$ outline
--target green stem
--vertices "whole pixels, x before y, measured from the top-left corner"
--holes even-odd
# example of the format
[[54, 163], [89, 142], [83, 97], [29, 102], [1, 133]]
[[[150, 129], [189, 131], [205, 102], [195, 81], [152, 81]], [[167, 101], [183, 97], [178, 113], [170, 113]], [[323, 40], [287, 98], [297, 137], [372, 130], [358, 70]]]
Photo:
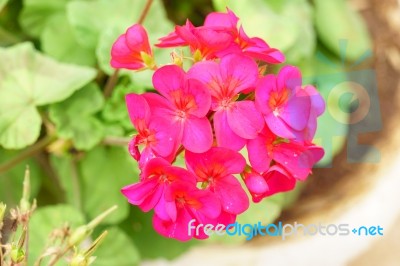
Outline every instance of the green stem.
[[34, 155], [39, 152], [46, 147], [56, 139], [55, 136], [46, 136], [33, 145], [29, 147], [20, 153], [10, 160], [0, 165], [0, 173], [6, 172], [8, 170], [12, 168], [24, 160]]
[[72, 187], [74, 195], [74, 204], [77, 209], [80, 210], [82, 209], [82, 203], [80, 185], [79, 176], [77, 167], [77, 163], [75, 159], [72, 159], [71, 164], [71, 175]]
[[105, 137], [102, 142], [103, 144], [113, 146], [127, 146], [131, 140], [131, 138], [127, 137], [119, 137], [107, 136], [109, 137]]
[[[104, 89], [104, 96], [107, 98], [111, 96], [114, 88], [118, 80], [118, 77], [120, 69], [116, 69], [113, 73], [111, 77], [108, 79]], [[137, 24], [142, 24], [147, 15], [153, 1], [154, 0], [147, 0], [147, 1], [143, 10], [137, 22]]]

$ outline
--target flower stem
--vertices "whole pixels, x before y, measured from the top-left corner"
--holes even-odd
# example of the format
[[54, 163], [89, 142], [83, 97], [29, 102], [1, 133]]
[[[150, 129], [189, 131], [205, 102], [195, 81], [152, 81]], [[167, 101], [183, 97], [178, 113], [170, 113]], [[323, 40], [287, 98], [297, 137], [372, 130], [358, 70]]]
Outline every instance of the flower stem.
[[46, 147], [56, 139], [55, 136], [46, 136], [33, 145], [29, 147], [10, 160], [0, 165], [0, 173], [1, 173], [5, 172], [24, 160], [28, 158], [37, 153]]
[[[104, 89], [104, 96], [107, 98], [111, 96], [114, 88], [118, 80], [118, 77], [120, 69], [116, 69], [109, 79], [108, 79]], [[144, 21], [147, 15], [153, 1], [154, 0], [147, 0], [146, 4], [145, 5], [137, 22], [137, 24], [142, 24]]]

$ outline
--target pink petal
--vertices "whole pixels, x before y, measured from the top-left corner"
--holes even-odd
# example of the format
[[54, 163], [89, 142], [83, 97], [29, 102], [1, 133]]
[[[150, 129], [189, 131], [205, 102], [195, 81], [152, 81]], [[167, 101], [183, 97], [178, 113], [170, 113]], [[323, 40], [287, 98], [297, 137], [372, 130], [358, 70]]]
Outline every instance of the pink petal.
[[279, 71], [277, 79], [277, 88], [282, 89], [286, 88], [292, 90], [290, 91], [294, 91], [296, 87], [301, 86], [302, 82], [301, 72], [298, 68], [293, 66], [289, 65], [285, 66]]
[[213, 147], [205, 153], [195, 153], [188, 151], [185, 154], [185, 158], [186, 164], [189, 170], [195, 173], [201, 177], [208, 177], [208, 173], [217, 172], [221, 175], [237, 174], [242, 172], [246, 166], [246, 162], [242, 155], [239, 153], [230, 149], [219, 147]]
[[174, 107], [170, 104], [168, 100], [160, 95], [155, 93], [146, 93], [142, 94], [142, 95], [146, 100], [150, 108], [152, 116], [157, 116], [168, 120], [171, 121], [171, 119], [175, 116], [175, 112]]
[[217, 97], [221, 89], [221, 85], [219, 84], [223, 84], [219, 71], [219, 66], [216, 62], [212, 61], [204, 61], [195, 64], [190, 68], [188, 72], [188, 76], [189, 78], [193, 78], [199, 80], [205, 84], [206, 84], [212, 96]]
[[265, 178], [266, 178], [269, 189], [267, 193], [263, 194], [264, 197], [273, 195], [280, 192], [284, 192], [289, 191], [294, 189], [296, 182], [296, 180], [289, 175], [282, 169], [278, 166], [272, 166], [268, 173], [264, 174]]
[[264, 120], [261, 114], [255, 107], [254, 102], [245, 100], [246, 101], [239, 101], [235, 102], [232, 106], [227, 112], [227, 117], [228, 123], [231, 129], [239, 136], [246, 139], [254, 139], [262, 129], [264, 126]]
[[150, 108], [146, 100], [140, 95], [132, 93], [125, 95], [125, 97], [126, 105], [128, 110], [129, 116], [131, 120], [132, 124], [134, 124], [137, 129], [140, 130], [140, 126], [136, 124], [138, 120], [144, 120], [145, 123], [148, 123], [150, 118]]
[[269, 156], [267, 148], [267, 140], [261, 135], [253, 140], [249, 140], [247, 144], [248, 154], [250, 163], [253, 168], [257, 171], [262, 173], [268, 170], [270, 166], [271, 160], [272, 158]]
[[142, 170], [141, 176], [145, 179], [152, 176], [153, 175], [159, 175], [164, 172], [166, 168], [171, 166], [171, 163], [162, 158], [158, 157], [149, 161]]
[[[303, 180], [307, 178], [311, 171], [312, 166], [315, 164], [314, 154], [305, 147], [300, 144], [294, 143], [282, 143], [275, 148], [273, 157], [275, 161], [281, 164], [286, 170], [292, 174], [295, 179]], [[319, 152], [317, 149], [316, 154], [318, 157]]]
[[228, 175], [223, 178], [217, 179], [214, 188], [214, 192], [219, 196], [224, 211], [233, 214], [239, 214], [243, 212], [248, 209], [249, 205], [249, 201], [248, 197], [246, 193], [243, 189], [239, 181], [232, 175]]
[[196, 116], [191, 116], [185, 120], [182, 139], [182, 143], [185, 148], [193, 152], [201, 153], [207, 151], [211, 146], [213, 141], [212, 130], [210, 123], [206, 117], [200, 118], [194, 117]]
[[259, 173], [253, 171], [249, 173], [246, 173], [245, 176], [245, 183], [250, 193], [255, 194], [261, 194], [267, 192], [269, 189], [268, 185], [264, 177], [259, 174]]
[[250, 58], [246, 56], [238, 55], [229, 55], [222, 58], [220, 63], [221, 75], [223, 81], [229, 84], [229, 87], [233, 87], [233, 90], [235, 94], [239, 93], [244, 90], [250, 87], [254, 86], [258, 78], [258, 67], [256, 63]]
[[214, 115], [214, 126], [215, 134], [218, 146], [232, 149], [233, 150], [237, 151], [243, 148], [246, 143], [245, 139], [240, 137], [235, 133], [233, 132], [228, 123], [226, 111], [217, 111]]
[[309, 119], [311, 106], [311, 101], [309, 97], [304, 90], [299, 90], [296, 94], [291, 97], [283, 108], [280, 109], [279, 115], [286, 124], [292, 128], [299, 131], [304, 129], [307, 125]]
[[171, 101], [175, 98], [170, 94], [174, 91], [182, 89], [184, 87], [185, 79], [185, 73], [181, 68], [176, 65], [167, 65], [162, 67], [155, 71], [153, 75], [153, 85], [155, 89], [159, 92], [165, 97]]
[[315, 113], [316, 116], [320, 116], [325, 110], [325, 102], [321, 95], [313, 86], [309, 85], [308, 85], [304, 87], [305, 92], [309, 95], [311, 100], [311, 104], [312, 108], [311, 107], [311, 112]]
[[147, 163], [148, 162], [154, 158], [156, 158], [157, 157], [153, 150], [149, 147], [147, 145], [142, 151], [140, 155], [140, 158], [138, 162], [139, 163], [139, 167], [142, 169]]
[[192, 193], [202, 205], [201, 204], [201, 208], [197, 209], [196, 211], [202, 214], [203, 217], [212, 218], [210, 219], [215, 218], [219, 216], [221, 212], [221, 205], [220, 201], [216, 195], [208, 190], [197, 190]]
[[293, 129], [290, 128], [281, 118], [276, 116], [272, 113], [269, 113], [269, 114], [265, 116], [265, 120], [270, 130], [276, 135], [285, 138], [291, 139], [295, 138], [295, 134], [293, 133]]
[[153, 226], [156, 231], [160, 234], [166, 237], [170, 238], [174, 238], [181, 241], [186, 241], [192, 239], [193, 235], [189, 236], [188, 231], [188, 224], [193, 218], [186, 209], [180, 209], [177, 215], [177, 218], [175, 222], [170, 220], [171, 221], [166, 221], [162, 219], [155, 214], [153, 217]]
[[228, 13], [216, 12], [212, 12], [207, 15], [204, 22], [204, 26], [208, 27], [223, 28], [227, 29], [228, 30], [235, 30], [239, 19], [233, 12], [229, 10]]
[[266, 76], [260, 79], [257, 83], [255, 93], [255, 102], [258, 109], [264, 114], [268, 114], [272, 112], [271, 108], [269, 105], [270, 96], [271, 92], [275, 91], [277, 90], [276, 85], [276, 77], [273, 75], [266, 75]]
[[122, 194], [126, 197], [131, 204], [136, 205], [140, 205], [146, 198], [150, 196], [156, 191], [158, 183], [157, 179], [153, 178], [151, 178], [131, 185], [125, 186], [125, 187], [121, 189]]
[[185, 89], [185, 93], [189, 95], [186, 97], [193, 97], [196, 104], [195, 107], [190, 109], [188, 113], [189, 113], [196, 116], [200, 118], [206, 116], [210, 109], [211, 103], [211, 96], [209, 91], [207, 87], [201, 82], [195, 79], [188, 79], [187, 82]]
[[169, 123], [164, 119], [157, 117], [153, 117], [149, 124], [149, 129], [154, 130], [155, 134], [156, 143], [152, 144], [151, 147], [157, 154], [163, 157], [167, 157], [176, 151], [180, 143], [180, 131], [179, 133], [178, 128], [171, 123]]
[[134, 50], [146, 52], [148, 54], [152, 54], [147, 33], [145, 29], [140, 24], [136, 24], [127, 29], [126, 34], [126, 42], [129, 48], [134, 51]]

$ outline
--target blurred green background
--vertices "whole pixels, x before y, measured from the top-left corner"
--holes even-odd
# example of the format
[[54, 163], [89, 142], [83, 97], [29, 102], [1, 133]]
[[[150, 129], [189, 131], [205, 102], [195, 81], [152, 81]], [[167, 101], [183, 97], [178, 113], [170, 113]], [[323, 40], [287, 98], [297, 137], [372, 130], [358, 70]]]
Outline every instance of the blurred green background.
[[[42, 252], [48, 234], [67, 220], [73, 225], [85, 223], [114, 204], [120, 207], [96, 230], [95, 236], [105, 229], [111, 230], [109, 236], [96, 253], [98, 258], [93, 265], [133, 265], [144, 259], [162, 257], [171, 259], [201, 241], [180, 242], [161, 237], [154, 232], [151, 222], [151, 213], [143, 214], [135, 207], [131, 207], [120, 193], [121, 187], [137, 181], [138, 173], [136, 164], [127, 151], [126, 145], [134, 131], [125, 109], [124, 95], [130, 92], [139, 93], [151, 89], [151, 71], [138, 72], [120, 71], [116, 86], [110, 95], [103, 93], [107, 82], [114, 72], [109, 64], [111, 47], [116, 38], [138, 19], [147, 1], [141, 0], [0, 0], [0, 200], [12, 207], [20, 201], [25, 164], [31, 167], [32, 196], [37, 198], [39, 207], [31, 221], [30, 256], [32, 260]], [[195, 25], [201, 25], [206, 15], [214, 10], [223, 11], [227, 5], [235, 12], [249, 35], [261, 37], [272, 46], [280, 49], [286, 54], [287, 62], [301, 67], [306, 83], [315, 84], [326, 100], [332, 88], [347, 80], [346, 70], [351, 62], [362, 61], [370, 49], [370, 39], [361, 18], [344, 0], [247, 0], [195, 0], [191, 1], [171, 0], [154, 0], [144, 23], [152, 43], [173, 30], [174, 24], [183, 24], [188, 17]], [[326, 149], [326, 155], [320, 165], [329, 165], [333, 157], [342, 148], [348, 129], [347, 120], [352, 106], [350, 87], [348, 95], [333, 101], [335, 105], [320, 118], [316, 141]], [[270, 222], [279, 217], [281, 211], [295, 201], [300, 189], [289, 193], [277, 195], [252, 206], [249, 211], [239, 217], [242, 222], [260, 220]], [[170, 63], [170, 50], [156, 50], [155, 54], [158, 64]], [[245, 240], [238, 237], [234, 242], [239, 245]], [[222, 240], [212, 239], [201, 243]]]

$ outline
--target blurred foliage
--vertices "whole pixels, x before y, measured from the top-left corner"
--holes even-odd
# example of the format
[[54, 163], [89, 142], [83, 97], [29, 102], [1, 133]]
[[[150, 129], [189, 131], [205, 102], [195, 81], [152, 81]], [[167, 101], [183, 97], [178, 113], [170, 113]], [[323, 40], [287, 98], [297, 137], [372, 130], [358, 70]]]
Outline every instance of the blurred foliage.
[[[110, 97], [105, 97], [103, 93], [107, 79], [115, 72], [109, 65], [111, 47], [114, 40], [139, 18], [146, 0], [0, 0], [0, 147], [0, 200], [14, 206], [21, 196], [18, 190], [24, 166], [29, 163], [32, 173], [32, 195], [41, 199], [37, 217], [31, 221], [35, 232], [30, 239], [32, 246], [41, 246], [51, 225], [64, 219], [76, 219], [78, 223], [87, 222], [110, 205], [117, 204], [119, 209], [101, 225], [109, 231], [107, 243], [100, 247], [94, 265], [132, 265], [138, 262], [139, 253], [142, 258], [173, 258], [200, 241], [180, 242], [164, 238], [155, 233], [151, 224], [151, 214], [145, 214], [130, 206], [119, 192], [120, 188], [138, 179], [137, 167], [125, 148], [114, 145], [125, 145], [134, 131], [125, 109], [124, 95], [130, 92], [140, 93], [151, 89], [151, 71], [144, 71], [136, 73], [121, 70], [117, 84]], [[170, 0], [155, 0], [144, 22], [152, 42], [172, 31], [174, 23], [181, 24], [188, 18], [196, 25], [201, 25], [206, 15], [214, 9], [224, 11], [227, 5], [235, 12], [249, 35], [263, 37], [271, 46], [281, 49], [287, 56], [287, 63], [299, 65], [304, 73], [305, 82], [315, 84], [327, 100], [333, 88], [347, 80], [346, 61], [358, 61], [370, 45], [368, 34], [358, 14], [352, 10], [344, 0], [323, 1], [291, 0], [196, 0], [192, 1]], [[351, 98], [333, 99], [338, 105], [321, 117], [316, 138], [327, 150], [321, 165], [329, 164], [342, 147], [349, 126], [336, 120], [337, 115], [345, 116], [340, 121], [348, 120]], [[252, 204], [250, 211], [237, 218], [243, 222], [260, 220], [266, 223], [274, 221], [284, 208], [296, 200], [299, 190], [266, 199], [259, 205]], [[155, 50], [157, 64], [170, 63], [170, 50]], [[347, 39], [347, 49], [338, 44], [340, 39]], [[42, 145], [48, 137], [52, 145]], [[245, 240], [239, 237], [232, 242], [240, 243]]]

